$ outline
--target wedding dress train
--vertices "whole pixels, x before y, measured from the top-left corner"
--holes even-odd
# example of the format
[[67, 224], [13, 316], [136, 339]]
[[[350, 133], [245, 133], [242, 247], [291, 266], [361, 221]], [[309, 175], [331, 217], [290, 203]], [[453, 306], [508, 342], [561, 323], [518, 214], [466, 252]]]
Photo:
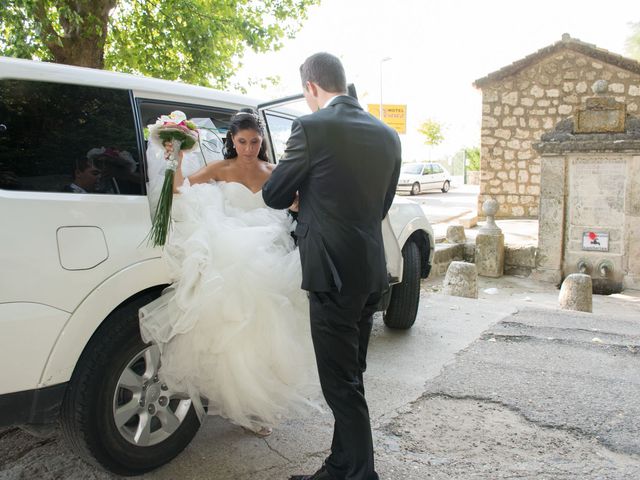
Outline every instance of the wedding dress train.
[[162, 348], [160, 376], [173, 390], [184, 391], [207, 399], [208, 413], [220, 415], [239, 425], [255, 430], [262, 426], [273, 427], [282, 417], [305, 411], [315, 404], [308, 399], [319, 393], [318, 382], [310, 334], [306, 293], [300, 289], [301, 277], [300, 258], [290, 234], [291, 220], [286, 212], [269, 209], [263, 202], [261, 192], [253, 192], [242, 184], [220, 182], [182, 187], [174, 205], [174, 228], [164, 252], [174, 283], [159, 299], [141, 310], [140, 323], [143, 340], [156, 342]]

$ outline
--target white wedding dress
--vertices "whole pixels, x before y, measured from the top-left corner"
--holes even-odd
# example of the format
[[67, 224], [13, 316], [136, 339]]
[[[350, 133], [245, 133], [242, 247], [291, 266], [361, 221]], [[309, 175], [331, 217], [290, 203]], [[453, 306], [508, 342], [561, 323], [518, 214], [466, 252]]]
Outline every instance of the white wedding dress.
[[175, 391], [187, 391], [193, 398], [202, 397], [207, 400], [209, 414], [221, 415], [237, 424], [254, 430], [264, 426], [273, 427], [281, 418], [306, 411], [316, 404], [309, 398], [316, 398], [319, 388], [309, 328], [308, 299], [300, 288], [301, 270], [299, 255], [290, 234], [292, 222], [286, 212], [270, 209], [263, 202], [261, 192], [253, 192], [242, 184], [220, 182], [182, 187], [181, 194], [175, 196], [173, 211], [174, 226], [164, 252], [174, 281], [161, 298], [141, 309], [140, 324], [143, 340], [156, 342], [161, 348], [160, 377]]

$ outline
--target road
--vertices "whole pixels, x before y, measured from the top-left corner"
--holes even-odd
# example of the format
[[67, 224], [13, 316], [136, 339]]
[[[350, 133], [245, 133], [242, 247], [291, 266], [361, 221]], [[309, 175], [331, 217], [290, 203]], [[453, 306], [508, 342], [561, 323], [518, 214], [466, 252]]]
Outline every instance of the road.
[[[378, 472], [383, 480], [518, 478], [535, 479], [640, 479], [640, 411], [637, 400], [640, 390], [640, 291], [594, 299], [594, 314], [559, 312], [556, 308], [558, 291], [550, 285], [515, 277], [480, 279], [479, 300], [441, 295], [440, 278], [424, 281], [417, 325], [405, 332], [387, 330], [378, 317], [372, 337], [365, 380], [372, 418]], [[220, 419], [209, 417], [190, 446], [173, 462], [143, 477], [147, 479], [283, 480], [293, 473], [314, 471], [328, 452], [332, 423], [329, 413], [307, 418], [290, 419], [277, 428], [271, 437], [259, 439]], [[78, 460], [57, 437], [39, 440], [17, 429], [0, 430], [0, 480], [33, 479], [110, 479], [114, 477]]]
[[[421, 300], [419, 316], [414, 327], [408, 331], [393, 331], [385, 328], [382, 319], [378, 317], [372, 335], [369, 353], [366, 383], [374, 428], [379, 429], [397, 414], [397, 410], [405, 407], [420, 397], [428, 380], [435, 377], [445, 364], [453, 360], [455, 354], [473, 341], [492, 323], [513, 311], [511, 307], [502, 308], [487, 304], [477, 309], [473, 319], [464, 311], [450, 309], [448, 304], [437, 302], [425, 291]], [[262, 479], [284, 479], [297, 471], [315, 471], [326, 455], [331, 439], [332, 420], [329, 412], [311, 418], [293, 419], [286, 422], [266, 439], [259, 439], [218, 418], [208, 418], [192, 443], [179, 457], [166, 466], [144, 477], [151, 479], [203, 479], [220, 480], [257, 478]], [[17, 429], [0, 430], [0, 480], [33, 479], [46, 480], [63, 478], [107, 480], [114, 477], [84, 463], [71, 454], [60, 438], [37, 439]], [[381, 472], [395, 467], [381, 465]], [[393, 465], [397, 460], [393, 452], [390, 456]], [[380, 429], [375, 435], [385, 437], [385, 433]], [[391, 474], [383, 478], [394, 478]]]
[[415, 196], [403, 195], [403, 197], [408, 199], [421, 205], [425, 214], [432, 225], [449, 222], [463, 215], [477, 211], [477, 200], [479, 189], [478, 185], [465, 185], [453, 182], [450, 191], [444, 194], [438, 190], [423, 193]]

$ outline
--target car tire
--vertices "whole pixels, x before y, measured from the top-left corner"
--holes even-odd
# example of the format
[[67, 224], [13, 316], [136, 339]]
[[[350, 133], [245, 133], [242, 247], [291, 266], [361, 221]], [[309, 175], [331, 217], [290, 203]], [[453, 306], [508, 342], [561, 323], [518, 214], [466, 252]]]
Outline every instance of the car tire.
[[448, 181], [445, 181], [441, 189], [441, 190], [443, 193], [447, 193], [449, 191], [450, 187], [450, 181], [446, 180]]
[[157, 373], [160, 358], [158, 347], [152, 344], [145, 344], [140, 337], [138, 321], [138, 309], [157, 297], [157, 293], [142, 295], [125, 307], [112, 313], [95, 333], [82, 354], [70, 381], [61, 410], [61, 422], [63, 435], [73, 451], [87, 461], [119, 475], [138, 475], [161, 466], [175, 457], [188, 445], [200, 427], [200, 421], [189, 396], [172, 392], [158, 380]]
[[416, 182], [412, 185], [410, 193], [412, 195], [416, 195], [420, 194], [421, 190], [420, 185], [418, 182]]
[[389, 305], [386, 311], [383, 315], [384, 322], [387, 327], [395, 329], [408, 329], [412, 327], [416, 320], [420, 294], [421, 262], [421, 254], [418, 246], [413, 240], [408, 240], [402, 249], [403, 261], [403, 279], [401, 283], [393, 285]]

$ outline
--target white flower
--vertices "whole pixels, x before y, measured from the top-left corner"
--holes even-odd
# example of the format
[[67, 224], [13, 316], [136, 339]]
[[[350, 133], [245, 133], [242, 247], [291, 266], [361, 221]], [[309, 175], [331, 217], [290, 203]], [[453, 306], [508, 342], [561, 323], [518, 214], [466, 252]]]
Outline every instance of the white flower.
[[127, 151], [122, 151], [111, 148], [100, 147], [98, 148], [93, 148], [88, 151], [86, 157], [92, 162], [96, 162], [99, 158], [104, 157], [108, 158], [108, 162], [126, 169], [133, 173], [137, 167], [137, 163], [131, 154]]
[[102, 147], [98, 148], [93, 148], [88, 151], [86, 157], [91, 161], [92, 161], [101, 155], [105, 153], [106, 149], [105, 147]]
[[174, 111], [168, 115], [164, 115], [160, 116], [155, 125], [160, 126], [166, 123], [174, 123], [178, 124], [183, 121], [186, 121], [187, 117], [182, 111]]

